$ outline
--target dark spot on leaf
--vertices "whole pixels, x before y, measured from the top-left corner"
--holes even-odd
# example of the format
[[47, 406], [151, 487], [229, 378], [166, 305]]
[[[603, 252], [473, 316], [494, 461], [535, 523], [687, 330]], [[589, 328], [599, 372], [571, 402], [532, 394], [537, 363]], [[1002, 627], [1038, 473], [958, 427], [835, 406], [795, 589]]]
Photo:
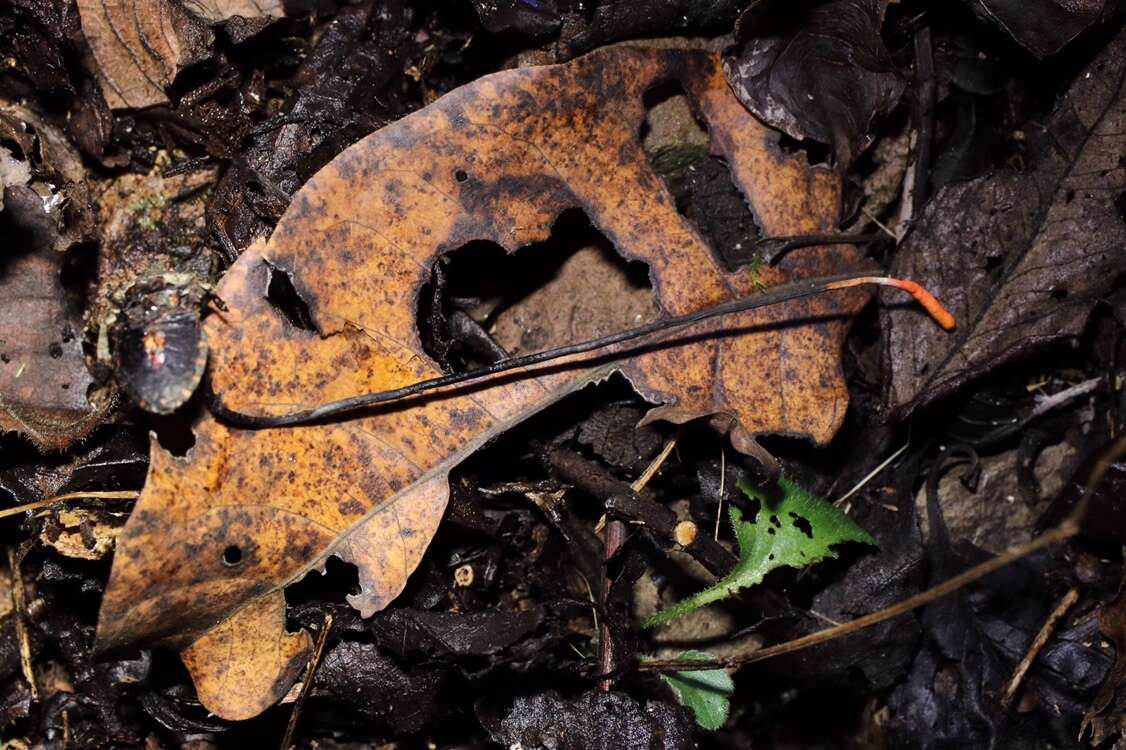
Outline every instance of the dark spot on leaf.
[[223, 564], [229, 567], [234, 567], [241, 563], [243, 557], [242, 550], [236, 545], [230, 545], [224, 549], [222, 556]]

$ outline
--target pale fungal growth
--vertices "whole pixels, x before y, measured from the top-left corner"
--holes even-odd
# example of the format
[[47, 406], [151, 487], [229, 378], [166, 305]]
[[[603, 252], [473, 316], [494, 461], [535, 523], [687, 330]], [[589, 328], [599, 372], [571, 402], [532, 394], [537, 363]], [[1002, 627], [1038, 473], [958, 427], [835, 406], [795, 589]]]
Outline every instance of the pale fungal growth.
[[472, 585], [475, 579], [475, 571], [472, 565], [467, 563], [460, 566], [454, 571], [454, 578], [455, 584], [459, 587], [468, 587]]
[[688, 546], [694, 541], [697, 535], [698, 529], [697, 525], [691, 521], [683, 521], [678, 523], [674, 530], [674, 539], [676, 543], [682, 546]]

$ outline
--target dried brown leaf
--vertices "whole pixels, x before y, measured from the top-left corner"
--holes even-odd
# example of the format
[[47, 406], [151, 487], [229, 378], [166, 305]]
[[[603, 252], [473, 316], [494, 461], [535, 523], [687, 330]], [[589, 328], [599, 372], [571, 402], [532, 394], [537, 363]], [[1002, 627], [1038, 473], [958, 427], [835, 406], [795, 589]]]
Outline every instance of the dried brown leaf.
[[111, 109], [141, 108], [169, 102], [165, 90], [182, 68], [205, 57], [213, 40], [212, 34], [203, 22], [188, 12], [175, 0], [77, 0], [82, 29], [97, 65], [96, 74], [106, 101]]
[[[19, 432], [41, 447], [54, 449], [64, 447], [93, 428], [100, 419], [100, 411], [88, 401], [87, 392], [94, 383], [85, 365], [81, 342], [81, 323], [71, 317], [61, 279], [64, 255], [45, 245], [35, 247], [17, 242], [13, 250], [0, 259], [0, 429]], [[16, 214], [35, 217], [42, 199], [26, 188], [5, 190], [6, 206], [0, 217], [0, 232], [9, 237], [17, 236]]]
[[1039, 142], [1031, 145], [1033, 160], [1025, 170], [1007, 169], [973, 181], [947, 186], [934, 198], [896, 256], [892, 273], [916, 279], [948, 304], [960, 324], [955, 336], [936, 335], [914, 311], [898, 306], [884, 311], [886, 402], [899, 418], [1002, 364], [1046, 344], [1081, 332], [1093, 305], [1108, 291], [1126, 266], [1126, 225], [1123, 214], [1126, 190], [1126, 34], [1119, 34], [1079, 75], [1046, 124]]
[[[231, 268], [217, 290], [229, 309], [208, 319], [212, 384], [232, 409], [265, 414], [405, 385], [440, 373], [423, 351], [416, 324], [418, 294], [438, 256], [474, 240], [492, 240], [511, 250], [546, 239], [561, 211], [580, 206], [625, 257], [647, 262], [661, 315], [683, 314], [753, 291], [756, 281], [749, 272], [725, 273], [695, 230], [679, 215], [665, 186], [649, 167], [639, 142], [646, 90], [671, 78], [683, 83], [766, 234], [829, 232], [841, 204], [837, 177], [779, 149], [776, 133], [754, 120], [731, 94], [716, 56], [702, 51], [612, 48], [563, 65], [503, 71], [466, 86], [354, 145], [315, 175], [295, 197], [269, 242], [252, 245]], [[283, 588], [335, 555], [358, 566], [360, 591], [348, 600], [367, 617], [397, 597], [430, 541], [447, 503], [447, 471], [491, 438], [569, 393], [619, 368], [657, 407], [646, 419], [686, 420], [717, 414], [739, 448], [751, 450], [755, 432], [797, 433], [824, 443], [837, 431], [848, 401], [838, 356], [850, 318], [868, 298], [855, 289], [750, 312], [696, 329], [729, 331], [614, 362], [590, 358], [472, 387], [449, 389], [335, 422], [290, 429], [245, 432], [203, 417], [191, 452], [179, 459], [153, 443], [149, 478], [119, 543], [97, 635], [102, 649], [160, 639], [182, 648], [205, 706], [224, 717], [249, 716], [285, 693], [308, 646], [308, 637], [285, 632]], [[766, 284], [855, 268], [862, 260], [851, 245], [793, 253], [757, 279]], [[318, 330], [299, 329], [265, 298], [271, 274], [288, 273]]]
[[281, 17], [286, 15], [281, 0], [185, 0], [186, 7], [197, 15], [213, 22], [219, 22], [236, 16], [244, 18]]
[[83, 360], [81, 314], [63, 286], [62, 275], [67, 250], [77, 241], [88, 238], [91, 226], [84, 167], [61, 133], [26, 108], [0, 100], [0, 135], [8, 144], [2, 200], [0, 204], [0, 235], [5, 239], [5, 252], [0, 257], [0, 430], [16, 430], [43, 448], [63, 448], [95, 427], [103, 412], [88, 399], [93, 382]]

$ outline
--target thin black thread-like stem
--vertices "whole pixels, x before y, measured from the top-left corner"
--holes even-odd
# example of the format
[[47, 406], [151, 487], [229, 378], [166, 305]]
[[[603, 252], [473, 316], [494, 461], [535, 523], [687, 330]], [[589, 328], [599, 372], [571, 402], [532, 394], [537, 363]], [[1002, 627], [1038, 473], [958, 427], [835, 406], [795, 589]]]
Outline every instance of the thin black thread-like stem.
[[588, 352], [672, 329], [679, 328], [720, 316], [777, 304], [825, 292], [830, 284], [865, 277], [866, 273], [855, 273], [815, 278], [774, 287], [762, 293], [736, 299], [692, 313], [659, 320], [628, 330], [581, 342], [504, 360], [473, 370], [436, 377], [391, 390], [363, 394], [279, 415], [253, 415], [233, 410], [223, 404], [221, 394], [211, 393], [210, 409], [217, 420], [230, 426], [243, 429], [261, 429], [296, 426], [320, 421], [354, 411], [410, 397], [424, 392], [460, 384], [514, 370]]
[[774, 264], [784, 255], [793, 250], [807, 247], [829, 245], [848, 244], [852, 245], [877, 241], [885, 236], [881, 233], [861, 234], [822, 233], [814, 234], [764, 237], [755, 242], [755, 246], [767, 264]]

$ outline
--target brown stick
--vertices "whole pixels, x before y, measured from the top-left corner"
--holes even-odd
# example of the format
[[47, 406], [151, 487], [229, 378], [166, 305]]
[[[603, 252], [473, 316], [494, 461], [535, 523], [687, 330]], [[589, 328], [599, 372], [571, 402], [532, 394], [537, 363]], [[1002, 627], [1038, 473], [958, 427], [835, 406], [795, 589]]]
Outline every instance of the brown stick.
[[1079, 600], [1079, 590], [1073, 587], [1065, 595], [1050, 614], [1042, 627], [1032, 642], [1024, 656], [1018, 664], [1006, 689], [1001, 700], [1002, 707], [1008, 709], [1033, 662], [1050, 639], [1059, 624], [1070, 609]]
[[[676, 542], [677, 519], [675, 513], [665, 506], [647, 498], [628, 484], [613, 477], [592, 462], [573, 452], [563, 449], [554, 449], [547, 454], [546, 460], [550, 469], [563, 480], [602, 500], [607, 511], [612, 511], [632, 522], [639, 523], [659, 536]], [[719, 576], [725, 575], [735, 563], [735, 557], [711, 537], [705, 534], [698, 534], [682, 547], [713, 574]]]
[[[609, 601], [613, 582], [607, 570], [610, 562], [620, 549], [625, 539], [625, 526], [621, 521], [612, 520], [607, 523], [604, 534], [603, 580], [600, 595], [600, 607], [602, 612], [607, 613], [609, 608]], [[600, 690], [611, 691], [615, 679], [611, 676], [617, 669], [609, 616], [604, 616], [599, 625], [599, 666], [600, 674], [606, 675], [599, 683]]]
[[18, 644], [21, 669], [25, 679], [28, 683], [32, 700], [36, 702], [40, 699], [36, 681], [32, 662], [29, 638], [26, 623], [26, 608], [25, 593], [22, 576], [20, 570], [20, 560], [14, 547], [9, 547], [7, 552], [11, 578], [11, 595], [14, 613]]
[[308, 663], [304, 680], [290, 716], [282, 742], [280, 746], [281, 750], [288, 750], [292, 745], [292, 741], [303, 704], [311, 691], [316, 671], [322, 659], [327, 641], [332, 628], [334, 618], [330, 611], [325, 616], [313, 653]]
[[139, 491], [82, 491], [62, 494], [57, 496], [0, 510], [0, 518], [8, 517], [61, 502], [77, 499], [87, 498], [92, 499], [122, 499], [135, 500], [140, 495]]

